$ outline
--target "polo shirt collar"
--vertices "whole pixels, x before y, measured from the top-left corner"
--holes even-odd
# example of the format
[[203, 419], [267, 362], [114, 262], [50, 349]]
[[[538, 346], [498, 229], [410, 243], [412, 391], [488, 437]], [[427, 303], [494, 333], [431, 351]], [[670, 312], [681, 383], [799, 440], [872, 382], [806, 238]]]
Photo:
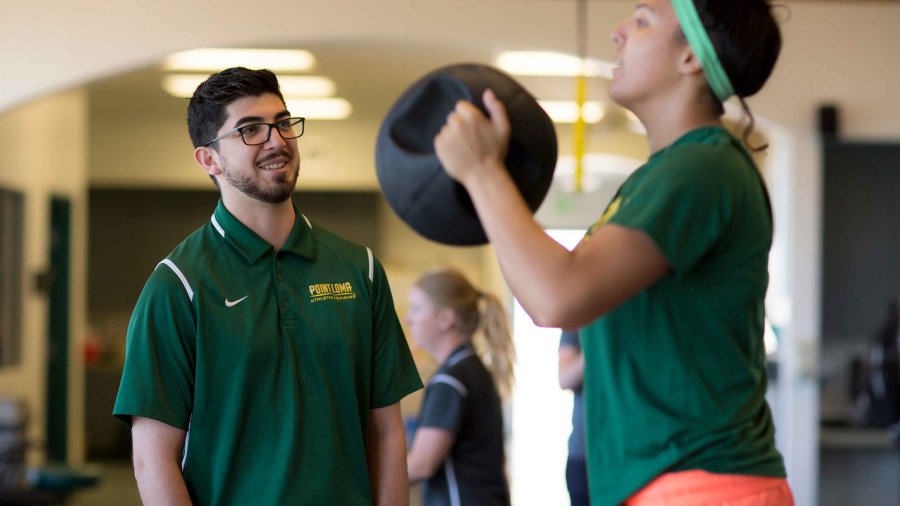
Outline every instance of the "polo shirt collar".
[[[273, 250], [273, 246], [259, 236], [236, 218], [225, 208], [224, 204], [220, 198], [211, 220], [213, 226], [219, 234], [244, 256], [249, 263], [254, 263]], [[293, 253], [312, 260], [316, 259], [316, 247], [310, 222], [298, 210], [292, 203], [295, 214], [295, 220], [292, 230], [280, 251]]]

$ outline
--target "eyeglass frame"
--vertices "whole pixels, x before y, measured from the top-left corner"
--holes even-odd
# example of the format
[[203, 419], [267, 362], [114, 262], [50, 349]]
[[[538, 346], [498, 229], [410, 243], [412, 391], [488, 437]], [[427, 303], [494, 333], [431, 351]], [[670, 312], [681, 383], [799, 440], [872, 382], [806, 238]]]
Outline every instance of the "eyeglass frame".
[[[305, 131], [305, 117], [290, 117], [270, 123], [262, 122], [253, 123], [239, 126], [224, 133], [218, 137], [204, 144], [204, 147], [208, 147], [218, 141], [237, 132], [243, 143], [248, 146], [256, 146], [264, 144], [270, 140], [273, 129], [277, 130], [279, 135], [285, 140], [297, 139], [302, 136]], [[244, 137], [244, 130], [253, 127], [259, 127], [264, 125], [268, 127], [266, 138], [261, 142], [253, 144], [248, 143]], [[276, 125], [285, 122], [289, 122], [290, 129], [299, 123], [301, 127], [299, 134], [294, 137], [285, 137], [284, 133]], [[299, 120], [295, 122], [292, 120]]]

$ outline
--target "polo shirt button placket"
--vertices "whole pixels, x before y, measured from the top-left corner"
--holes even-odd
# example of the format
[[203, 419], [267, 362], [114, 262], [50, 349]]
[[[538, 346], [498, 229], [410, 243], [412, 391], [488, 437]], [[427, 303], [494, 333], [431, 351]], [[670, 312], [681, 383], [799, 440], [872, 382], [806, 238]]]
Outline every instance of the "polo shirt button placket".
[[[280, 268], [280, 264], [277, 255], [275, 261], [275, 266], [276, 278], [277, 282], [284, 282], [284, 277]], [[285, 296], [282, 303], [282, 307], [286, 310], [290, 306], [288, 298]], [[278, 291], [283, 293], [283, 289], [279, 288]]]

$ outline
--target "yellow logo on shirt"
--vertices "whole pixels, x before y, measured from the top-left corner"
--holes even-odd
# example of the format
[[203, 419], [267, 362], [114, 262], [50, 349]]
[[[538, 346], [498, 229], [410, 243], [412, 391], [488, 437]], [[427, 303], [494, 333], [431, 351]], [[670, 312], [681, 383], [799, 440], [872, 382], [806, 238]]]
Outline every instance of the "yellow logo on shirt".
[[617, 213], [622, 203], [622, 198], [620, 195], [610, 203], [601, 217], [589, 228], [585, 238], [592, 236], [596, 231], [598, 229], [606, 223]]
[[327, 283], [320, 283], [309, 285], [310, 302], [316, 302], [328, 300], [346, 300], [355, 299], [357, 295], [354, 291], [352, 284], [348, 280], [347, 282]]

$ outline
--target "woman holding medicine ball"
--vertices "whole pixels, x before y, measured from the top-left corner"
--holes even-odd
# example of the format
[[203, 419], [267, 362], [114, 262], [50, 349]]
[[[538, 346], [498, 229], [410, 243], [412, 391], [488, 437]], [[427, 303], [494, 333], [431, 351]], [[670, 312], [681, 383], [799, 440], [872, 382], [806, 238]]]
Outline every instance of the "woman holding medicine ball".
[[722, 127], [723, 102], [736, 95], [750, 120], [743, 139], [747, 139], [754, 122], [743, 99], [758, 92], [772, 72], [781, 47], [781, 35], [767, 0], [641, 0], [633, 12], [612, 34], [617, 60], [609, 90], [611, 99], [635, 113], [645, 127], [652, 157], [623, 184], [603, 215], [571, 253], [547, 236], [523, 203], [502, 164], [510, 128], [504, 107], [489, 90], [484, 95], [488, 118], [467, 102], [459, 102], [434, 142], [437, 154], [448, 173], [467, 188], [511, 290], [536, 324], [580, 330], [585, 358], [584, 390], [588, 469], [592, 504], [736, 504], [793, 505], [781, 455], [775, 448], [772, 416], [764, 398], [767, 384], [763, 338], [764, 300], [768, 282], [768, 257], [772, 239], [772, 217], [766, 189], [746, 148]]

